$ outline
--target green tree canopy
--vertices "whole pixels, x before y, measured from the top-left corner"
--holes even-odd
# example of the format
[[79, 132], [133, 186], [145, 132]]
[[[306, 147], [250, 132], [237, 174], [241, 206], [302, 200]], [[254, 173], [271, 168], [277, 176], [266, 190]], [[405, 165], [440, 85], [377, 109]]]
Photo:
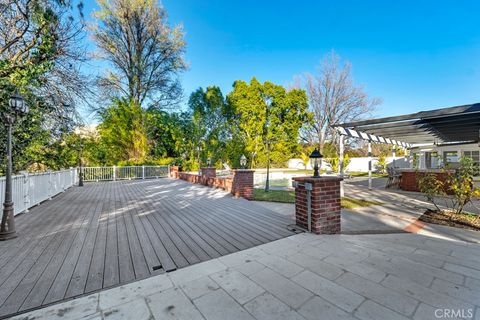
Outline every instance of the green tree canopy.
[[[16, 91], [21, 92], [31, 110], [28, 116], [14, 129], [14, 171], [25, 169], [28, 165], [47, 161], [43, 154], [48, 148], [58, 142], [65, 132], [71, 131], [76, 119], [76, 102], [88, 92], [88, 81], [80, 71], [81, 64], [85, 59], [85, 50], [79, 45], [83, 32], [81, 5], [79, 2], [79, 14], [73, 9], [75, 2], [67, 0], [4, 0], [0, 4], [0, 112], [7, 111], [9, 96]], [[6, 138], [6, 132], [0, 129], [0, 144], [4, 145]], [[4, 148], [0, 148], [0, 162], [5, 160]]]
[[267, 163], [267, 145], [271, 143], [271, 159], [274, 164], [283, 164], [291, 157], [299, 153], [299, 131], [311, 118], [311, 114], [307, 110], [308, 104], [305, 90], [295, 89], [288, 91], [283, 87], [269, 82], [261, 83], [253, 77], [249, 84], [243, 81], [235, 81], [233, 91], [226, 97], [234, 115], [233, 120], [230, 126], [235, 141], [244, 146], [246, 154], [250, 159], [252, 168]]
[[204, 164], [207, 158], [211, 158], [213, 164], [219, 162], [219, 167], [226, 158], [225, 149], [228, 137], [228, 125], [227, 121], [230, 114], [229, 106], [226, 102], [224, 97], [219, 87], [211, 86], [205, 89], [199, 88], [191, 94], [189, 101], [189, 106], [192, 122], [192, 140], [194, 148], [201, 147], [200, 157]]
[[146, 132], [144, 130], [143, 121], [145, 111], [133, 102], [126, 99], [114, 99], [114, 103], [106, 109], [100, 112], [100, 116], [102, 121], [98, 128], [101, 139], [101, 143], [106, 146], [109, 162], [114, 164], [117, 162], [131, 160], [140, 162], [146, 160], [147, 150]]

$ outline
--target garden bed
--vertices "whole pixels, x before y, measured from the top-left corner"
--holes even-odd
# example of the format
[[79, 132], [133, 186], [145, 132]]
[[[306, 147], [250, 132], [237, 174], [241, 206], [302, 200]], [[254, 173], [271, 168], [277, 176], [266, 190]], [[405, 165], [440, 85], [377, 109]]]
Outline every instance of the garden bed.
[[459, 214], [449, 211], [436, 211], [428, 210], [418, 219], [424, 222], [453, 227], [472, 230], [480, 231], [480, 218], [475, 214], [465, 213]]

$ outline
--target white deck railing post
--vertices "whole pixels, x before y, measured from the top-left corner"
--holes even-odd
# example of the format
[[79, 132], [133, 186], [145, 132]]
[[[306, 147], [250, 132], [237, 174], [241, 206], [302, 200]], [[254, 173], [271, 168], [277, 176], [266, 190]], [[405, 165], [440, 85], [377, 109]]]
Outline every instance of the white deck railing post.
[[[136, 179], [146, 179], [148, 178], [168, 176], [171, 170], [170, 166], [166, 165], [156, 166], [141, 165], [143, 166], [129, 166], [121, 167], [117, 166], [95, 167], [83, 167], [82, 169], [84, 173], [84, 182], [95, 181], [117, 181], [125, 179], [131, 180]], [[78, 170], [76, 167], [74, 170]]]
[[52, 184], [53, 186], [52, 179], [52, 173], [49, 169], [48, 174], [49, 177], [48, 182], [48, 200], [51, 200], [52, 198]]
[[[52, 171], [47, 171], [43, 173], [29, 173], [23, 170], [20, 174], [13, 176], [13, 191], [15, 207], [15, 215], [24, 212], [28, 212], [30, 208], [46, 200], [50, 200], [58, 194], [64, 191], [75, 184], [76, 172], [76, 168], [70, 168], [70, 170]], [[0, 190], [3, 195], [5, 177], [0, 177]], [[3, 200], [2, 195], [0, 195], [0, 200]]]
[[[339, 140], [339, 150], [340, 154], [339, 161], [339, 172], [342, 179], [343, 179], [344, 175], [344, 135], [340, 135]], [[344, 188], [343, 181], [341, 181], [340, 184], [340, 196], [343, 197], [344, 197]]]
[[23, 184], [22, 188], [23, 188], [24, 201], [24, 205], [25, 209], [24, 211], [26, 214], [29, 210], [30, 199], [30, 190], [29, 186], [30, 184], [29, 179], [29, 175], [27, 171], [23, 171], [25, 172], [22, 172], [23, 176]]
[[368, 145], [368, 189], [371, 190], [372, 190], [372, 152], [371, 143], [369, 140]]
[[74, 177], [74, 171], [72, 167], [70, 167], [70, 182], [69, 187], [73, 186], [75, 184]]

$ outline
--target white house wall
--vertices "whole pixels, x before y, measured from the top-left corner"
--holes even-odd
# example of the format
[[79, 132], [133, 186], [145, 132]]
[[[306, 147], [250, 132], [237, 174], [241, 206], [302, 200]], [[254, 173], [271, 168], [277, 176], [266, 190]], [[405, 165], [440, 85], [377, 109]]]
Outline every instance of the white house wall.
[[463, 145], [441, 146], [435, 146], [421, 147], [413, 149], [411, 153], [417, 153], [419, 161], [419, 169], [426, 169], [425, 152], [437, 152], [440, 154], [440, 158], [443, 159], [443, 152], [456, 151], [457, 155], [462, 156], [464, 151], [479, 151], [480, 149], [479, 145], [475, 143], [472, 144]]

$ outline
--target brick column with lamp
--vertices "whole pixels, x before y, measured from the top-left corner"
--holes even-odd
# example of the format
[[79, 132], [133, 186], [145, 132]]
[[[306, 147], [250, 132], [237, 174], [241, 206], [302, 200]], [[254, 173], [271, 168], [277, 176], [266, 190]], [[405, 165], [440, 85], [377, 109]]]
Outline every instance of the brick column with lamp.
[[248, 200], [253, 200], [254, 178], [254, 170], [244, 169], [235, 169], [233, 171], [232, 188], [231, 193], [236, 197], [242, 197]]
[[293, 178], [295, 190], [295, 208], [296, 224], [312, 233], [321, 234], [336, 234], [341, 232], [341, 207], [340, 184], [343, 178], [335, 176], [319, 176], [322, 156], [317, 149], [310, 156], [314, 172], [314, 176], [304, 177], [297, 177]]
[[202, 170], [201, 171], [202, 175], [203, 176], [207, 178], [212, 177], [216, 177], [216, 168], [214, 167], [204, 167], [200, 169]]
[[176, 179], [180, 178], [179, 177], [179, 175], [180, 171], [181, 171], [179, 166], [172, 165], [171, 167], [170, 165], [170, 177]]
[[202, 184], [207, 185], [208, 185], [209, 178], [215, 178], [216, 176], [216, 168], [214, 167], [204, 167], [202, 168], [201, 169], [201, 180]]
[[253, 200], [254, 178], [254, 170], [246, 169], [247, 159], [243, 154], [240, 159], [240, 165], [241, 169], [237, 169], [233, 170], [232, 184], [231, 189], [231, 193], [236, 197], [242, 197], [248, 200]]

